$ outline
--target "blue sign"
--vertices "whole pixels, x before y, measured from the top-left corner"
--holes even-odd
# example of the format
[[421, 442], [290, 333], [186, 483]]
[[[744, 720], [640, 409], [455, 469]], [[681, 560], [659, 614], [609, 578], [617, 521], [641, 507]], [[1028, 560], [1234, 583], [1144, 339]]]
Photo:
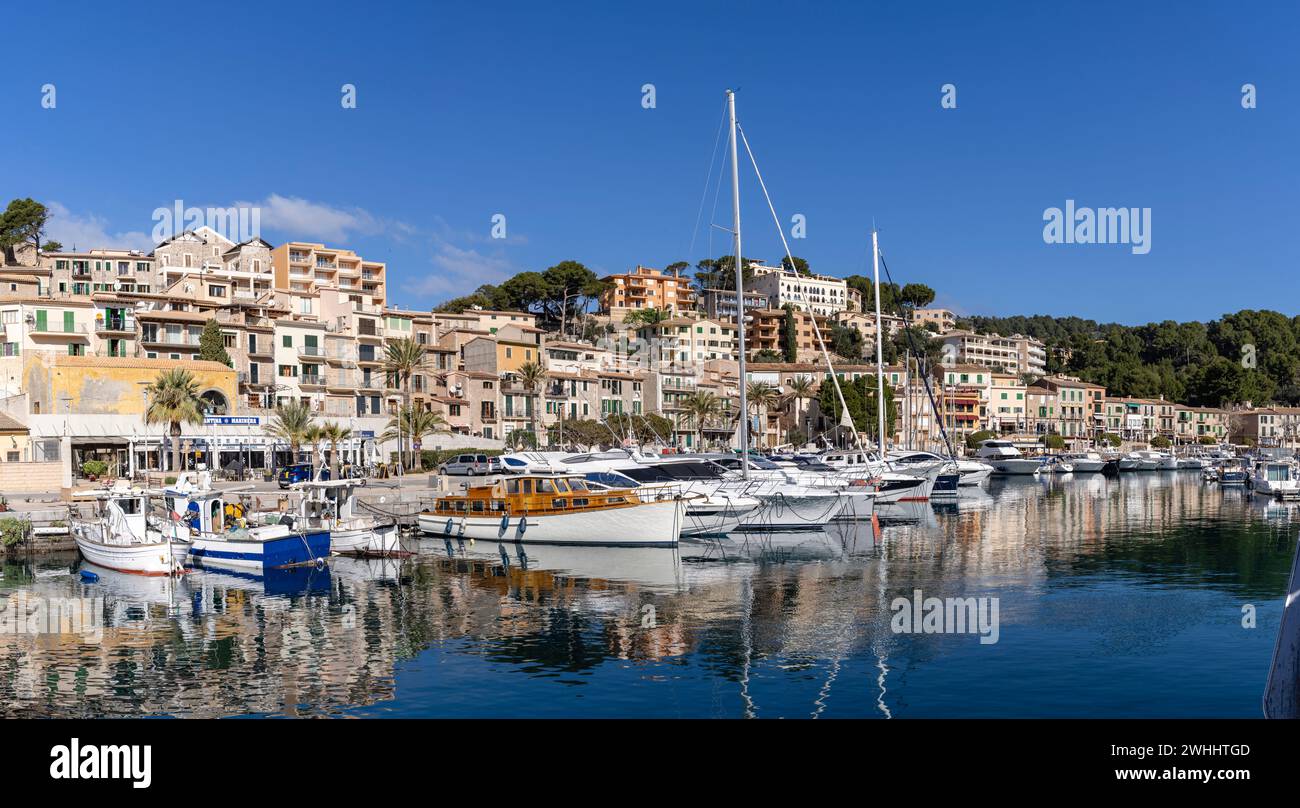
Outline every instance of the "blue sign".
[[375, 432], [372, 430], [360, 430], [357, 434], [359, 438], [366, 439], [373, 439], [375, 436]]
[[204, 420], [204, 424], [210, 426], [214, 425], [231, 426], [256, 426], [260, 424], [260, 417], [256, 416], [205, 416]]

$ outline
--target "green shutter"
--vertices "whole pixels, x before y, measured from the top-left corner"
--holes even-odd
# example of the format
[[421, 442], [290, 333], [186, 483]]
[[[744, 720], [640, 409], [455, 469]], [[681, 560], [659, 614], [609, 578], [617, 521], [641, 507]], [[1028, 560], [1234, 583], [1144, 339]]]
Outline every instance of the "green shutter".
[[45, 310], [37, 310], [36, 315], [36, 331], [41, 332], [47, 330], [48, 316], [48, 312]]
[[65, 311], [63, 314], [63, 328], [64, 332], [73, 332], [75, 329], [75, 313], [71, 311]]

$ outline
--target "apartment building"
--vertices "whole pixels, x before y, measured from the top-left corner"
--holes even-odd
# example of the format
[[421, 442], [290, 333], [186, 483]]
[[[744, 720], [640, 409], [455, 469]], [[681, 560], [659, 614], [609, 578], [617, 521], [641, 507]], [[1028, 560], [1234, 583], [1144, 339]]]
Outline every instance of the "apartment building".
[[999, 433], [1024, 433], [1029, 431], [1029, 423], [1027, 389], [1018, 374], [995, 372], [990, 374], [989, 399], [986, 428]]
[[[864, 356], [868, 356], [874, 353], [876, 334], [876, 318], [874, 312], [867, 313], [847, 310], [835, 313], [830, 319], [831, 324], [851, 329], [859, 333], [862, 338]], [[906, 321], [901, 317], [893, 315], [881, 314], [880, 324], [885, 333], [887, 339], [902, 330]], [[823, 334], [824, 338], [830, 335]]]
[[1178, 443], [1198, 443], [1205, 439], [1220, 443], [1228, 441], [1230, 421], [1228, 411], [1220, 408], [1197, 407], [1176, 405], [1175, 437]]
[[736, 330], [733, 324], [711, 319], [672, 318], [662, 322], [637, 329], [637, 337], [645, 344], [651, 358], [658, 363], [684, 363], [736, 358]]
[[[700, 305], [708, 318], [723, 322], [734, 323], [738, 314], [737, 297], [735, 289], [703, 289], [700, 294]], [[746, 312], [756, 309], [764, 309], [772, 307], [768, 296], [762, 292], [747, 289], [744, 294]]]
[[95, 292], [143, 292], [160, 291], [163, 284], [156, 271], [154, 258], [137, 250], [94, 249], [84, 252], [58, 252], [41, 255], [41, 264], [51, 272], [44, 293], [54, 297], [87, 296]]
[[911, 325], [927, 328], [941, 335], [951, 332], [956, 326], [956, 317], [952, 311], [940, 308], [930, 308], [926, 309], [913, 309], [907, 314]]
[[689, 278], [681, 275], [638, 265], [632, 272], [610, 275], [601, 280], [609, 285], [599, 298], [600, 311], [618, 322], [629, 312], [641, 309], [654, 308], [680, 314], [695, 309], [695, 295]]
[[[750, 312], [746, 330], [746, 348], [751, 357], [760, 351], [771, 351], [782, 353], [782, 335], [786, 313], [784, 309], [755, 309]], [[820, 329], [822, 340], [830, 340], [830, 321], [826, 316], [813, 315], [803, 310], [794, 310], [797, 362], [815, 361], [823, 356], [814, 327], [814, 316], [816, 316], [816, 328]]]
[[495, 334], [500, 329], [508, 325], [513, 325], [528, 328], [537, 328], [537, 316], [530, 312], [521, 311], [470, 309], [463, 313], [470, 320], [469, 327]]
[[1173, 439], [1177, 434], [1176, 423], [1178, 405], [1162, 399], [1150, 399], [1119, 397], [1109, 397], [1104, 401], [1106, 431], [1120, 435], [1121, 439], [1137, 441], [1150, 441], [1153, 437], [1161, 436]]
[[1234, 443], [1269, 448], [1282, 448], [1293, 449], [1300, 445], [1300, 407], [1267, 407], [1237, 410], [1228, 413], [1231, 441]]
[[825, 275], [801, 275], [785, 271], [782, 267], [772, 267], [755, 264], [750, 266], [753, 274], [749, 285], [752, 290], [767, 297], [772, 308], [779, 309], [789, 303], [799, 309], [823, 317], [827, 317], [849, 308], [848, 288], [844, 280]]
[[275, 289], [306, 297], [325, 289], [337, 290], [349, 301], [383, 309], [386, 302], [387, 275], [385, 263], [363, 259], [351, 250], [330, 248], [322, 244], [303, 242], [289, 242], [275, 247], [271, 252]]
[[979, 334], [968, 331], [954, 330], [942, 336], [945, 357], [952, 361], [965, 364], [978, 364], [996, 370], [1041, 376], [1046, 374], [1046, 353], [1044, 345], [1034, 338], [1017, 335], [1005, 337], [995, 334]]
[[[1104, 430], [1104, 414], [1105, 388], [1073, 377], [1063, 376], [1049, 376], [1038, 379], [1033, 387], [1044, 389], [1055, 395], [1051, 401], [1031, 401], [1030, 414], [1031, 429], [1041, 433], [1056, 433], [1068, 438], [1080, 438], [1091, 437]], [[1042, 396], [1035, 391], [1034, 396]]]

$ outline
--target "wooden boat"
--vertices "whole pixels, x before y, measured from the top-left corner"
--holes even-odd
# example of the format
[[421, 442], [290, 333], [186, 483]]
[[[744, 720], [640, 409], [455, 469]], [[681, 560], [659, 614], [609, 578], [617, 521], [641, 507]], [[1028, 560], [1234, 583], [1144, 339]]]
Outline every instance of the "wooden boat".
[[189, 551], [188, 543], [182, 538], [174, 539], [150, 528], [147, 523], [149, 500], [147, 492], [120, 484], [112, 489], [89, 495], [94, 499], [95, 515], [93, 519], [69, 519], [71, 533], [83, 557], [95, 565], [116, 571], [145, 575], [168, 575], [183, 571], [183, 562]]
[[655, 501], [643, 501], [634, 489], [593, 490], [580, 475], [528, 473], [506, 477], [487, 485], [469, 487], [464, 493], [438, 497], [433, 508], [418, 515], [418, 525], [422, 533], [470, 539], [546, 544], [617, 546], [676, 546], [685, 520], [686, 499], [681, 497]]

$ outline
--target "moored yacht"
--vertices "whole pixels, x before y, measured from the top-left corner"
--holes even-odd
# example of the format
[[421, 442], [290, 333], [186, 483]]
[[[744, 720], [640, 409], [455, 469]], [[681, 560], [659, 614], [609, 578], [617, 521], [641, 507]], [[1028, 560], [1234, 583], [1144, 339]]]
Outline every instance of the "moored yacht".
[[1097, 451], [1085, 451], [1063, 454], [1062, 458], [1071, 465], [1075, 473], [1098, 473], [1103, 471], [1107, 462]]
[[493, 540], [523, 543], [636, 547], [677, 546], [687, 510], [684, 497], [643, 501], [635, 489], [613, 489], [595, 490], [579, 475], [526, 473], [502, 478], [491, 484], [468, 487], [464, 493], [438, 496], [432, 509], [418, 514], [418, 527], [423, 533], [489, 541]]
[[1300, 481], [1297, 477], [1295, 465], [1290, 461], [1268, 459], [1258, 461], [1250, 478], [1250, 487], [1256, 494], [1289, 500], [1300, 499]]
[[1030, 475], [1039, 473], [1041, 462], [1038, 458], [1026, 458], [1009, 440], [989, 439], [980, 443], [976, 457], [990, 465], [997, 475]]

